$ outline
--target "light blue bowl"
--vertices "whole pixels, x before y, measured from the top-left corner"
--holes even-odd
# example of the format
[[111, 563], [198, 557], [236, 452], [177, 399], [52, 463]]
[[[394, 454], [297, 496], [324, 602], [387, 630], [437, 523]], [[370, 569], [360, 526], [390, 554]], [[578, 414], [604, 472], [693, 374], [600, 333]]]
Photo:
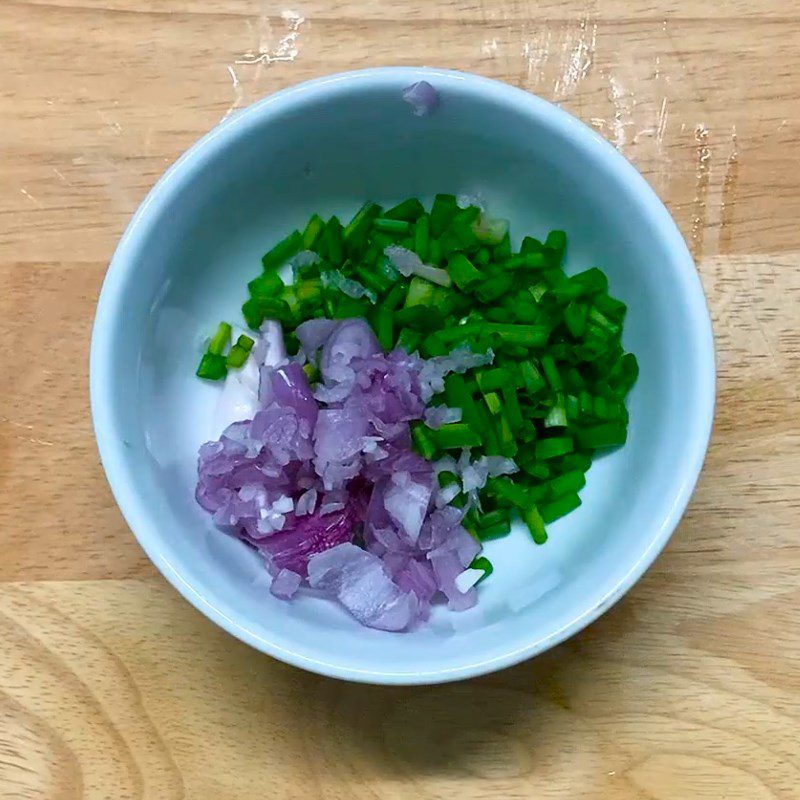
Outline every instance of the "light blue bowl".
[[[552, 647], [596, 619], [629, 589], [659, 554], [683, 513], [701, 468], [712, 424], [715, 374], [712, 332], [700, 282], [681, 235], [663, 205], [636, 170], [604, 140], [561, 109], [516, 88], [468, 74], [427, 69], [387, 68], [332, 76], [285, 90], [244, 110], [208, 134], [169, 169], [138, 210], [116, 251], [100, 296], [90, 352], [92, 412], [102, 460], [120, 509], [145, 551], [170, 582], [204, 614], [238, 638], [283, 661], [326, 675], [364, 682], [406, 684], [457, 680], [509, 666]], [[221, 319], [239, 321], [246, 282], [259, 272], [261, 253], [315, 212], [347, 218], [365, 199], [388, 203], [412, 196], [480, 191], [494, 215], [509, 218], [513, 234], [542, 236], [551, 228], [564, 228], [570, 236], [568, 271], [599, 265], [610, 275], [611, 291], [629, 305], [623, 343], [638, 356], [642, 374], [629, 399], [631, 422], [628, 444], [592, 465], [580, 509], [550, 527], [550, 542], [537, 548], [522, 529], [486, 547], [496, 572], [481, 588], [478, 607], [461, 615], [437, 607], [429, 625], [406, 635], [363, 629], [334, 604], [308, 597], [286, 605], [269, 594], [267, 576], [253, 551], [216, 531], [193, 499], [197, 447], [208, 437], [217, 388], [193, 377], [202, 341]], [[428, 118], [415, 117], [400, 97], [403, 86], [426, 78], [442, 94], [440, 110]]]

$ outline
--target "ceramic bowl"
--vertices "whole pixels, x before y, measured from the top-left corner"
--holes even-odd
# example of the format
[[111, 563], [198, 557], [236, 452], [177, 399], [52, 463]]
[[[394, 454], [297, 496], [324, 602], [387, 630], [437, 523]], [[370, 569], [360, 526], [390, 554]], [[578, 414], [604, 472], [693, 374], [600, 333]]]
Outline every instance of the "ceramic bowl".
[[[712, 425], [715, 373], [711, 325], [696, 267], [673, 220], [649, 186], [625, 158], [584, 124], [552, 104], [508, 85], [464, 73], [414, 68], [385, 68], [334, 75], [287, 89], [236, 114], [201, 139], [168, 170], [138, 209], [115, 253], [98, 304], [91, 349], [91, 400], [98, 445], [110, 485], [128, 524], [157, 568], [202, 613], [246, 643], [285, 662], [338, 678], [377, 683], [432, 683], [475, 676], [519, 662], [559, 643], [598, 617], [633, 585], [661, 551], [681, 517], [700, 472]], [[270, 596], [268, 575], [252, 550], [217, 531], [194, 500], [197, 448], [208, 437], [217, 388], [194, 377], [202, 341], [222, 319], [239, 320], [246, 282], [260, 272], [260, 255], [314, 212], [347, 219], [366, 198], [388, 204], [410, 196], [430, 198], [437, 192], [480, 193], [493, 215], [508, 218], [513, 234], [542, 236], [552, 227], [569, 233], [567, 272], [600, 265], [609, 276], [611, 292], [629, 305], [623, 342], [638, 358], [642, 373], [629, 397], [630, 427], [627, 445], [598, 459], [590, 470], [581, 508], [551, 526], [548, 544], [536, 547], [521, 528], [485, 547], [496, 571], [481, 587], [478, 606], [460, 615], [437, 606], [428, 625], [406, 634], [366, 630], [333, 603], [306, 596], [288, 604]], [[416, 117], [401, 96], [403, 88], [423, 78], [439, 90], [441, 105], [430, 117]]]

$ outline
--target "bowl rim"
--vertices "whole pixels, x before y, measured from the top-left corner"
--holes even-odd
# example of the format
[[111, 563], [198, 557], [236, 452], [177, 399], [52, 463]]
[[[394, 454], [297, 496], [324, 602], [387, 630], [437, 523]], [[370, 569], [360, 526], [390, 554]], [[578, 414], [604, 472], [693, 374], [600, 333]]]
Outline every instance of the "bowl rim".
[[[153, 564], [188, 602], [227, 632], [256, 649], [289, 664], [326, 676], [362, 683], [407, 685], [440, 683], [464, 679], [506, 668], [550, 649], [586, 627], [617, 602], [637, 582], [667, 544], [687, 506], [698, 479], [711, 436], [716, 396], [715, 352], [711, 320], [698, 271], [676, 223], [647, 181], [620, 152], [588, 126], [561, 108], [533, 94], [500, 81], [460, 71], [423, 67], [379, 67], [333, 74], [288, 87], [241, 110], [221, 122], [184, 152], [161, 176], [136, 211], [119, 242], [105, 276], [97, 304], [90, 349], [90, 397], [94, 431], [107, 480], [124, 519]], [[146, 239], [149, 228], [198, 167], [237, 140], [242, 131], [260, 125], [267, 117], [295, 106], [313, 105], [316, 100], [367, 88], [398, 90], [423, 78], [440, 87], [459, 84], [478, 94], [486, 95], [548, 125], [619, 176], [672, 250], [673, 276], [682, 283], [690, 325], [687, 332], [694, 342], [701, 382], [695, 386], [698, 435], [689, 443], [680, 486], [666, 517], [652, 532], [648, 544], [628, 570], [602, 597], [557, 630], [493, 656], [454, 667], [399, 672], [358, 668], [330, 659], [288, 649], [254, 631], [215, 601], [215, 597], [199, 592], [161, 550], [159, 528], [148, 520], [144, 501], [124, 476], [125, 444], [114, 435], [111, 344], [114, 321], [123, 301], [123, 285], [126, 274], [135, 267], [140, 243]]]

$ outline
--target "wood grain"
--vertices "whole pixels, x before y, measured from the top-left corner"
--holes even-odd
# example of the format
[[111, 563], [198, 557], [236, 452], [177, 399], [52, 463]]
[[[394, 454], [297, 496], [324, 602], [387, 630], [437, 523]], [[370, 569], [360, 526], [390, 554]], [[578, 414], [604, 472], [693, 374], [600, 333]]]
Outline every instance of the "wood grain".
[[[0, 797], [17, 799], [234, 798], [519, 798], [610, 800], [800, 799], [800, 627], [800, 333], [800, 173], [796, 167], [800, 138], [800, 10], [781, 0], [711, 4], [680, 0], [413, 0], [401, 6], [381, 0], [313, 0], [290, 7], [252, 0], [7, 0], [0, 5], [0, 599]], [[642, 170], [673, 212], [696, 256], [714, 318], [719, 367], [719, 402], [712, 447], [690, 510], [664, 555], [628, 598], [582, 635], [544, 657], [494, 676], [459, 685], [408, 690], [344, 685], [289, 669], [233, 641], [180, 600], [149, 565], [116, 510], [98, 463], [88, 412], [87, 351], [94, 304], [109, 258], [126, 221], [165, 166], [216, 121], [275, 89], [326, 72], [369, 65], [419, 63], [462, 68], [503, 79], [559, 102], [597, 128]]]

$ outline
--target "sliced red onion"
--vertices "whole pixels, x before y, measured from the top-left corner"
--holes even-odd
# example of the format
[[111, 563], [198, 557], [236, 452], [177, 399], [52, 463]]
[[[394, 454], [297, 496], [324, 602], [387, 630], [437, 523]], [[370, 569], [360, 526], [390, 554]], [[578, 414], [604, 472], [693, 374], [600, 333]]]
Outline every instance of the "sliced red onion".
[[327, 515], [315, 514], [298, 517], [292, 517], [283, 530], [257, 542], [257, 546], [275, 569], [289, 569], [303, 576], [307, 575], [307, 567], [310, 557], [343, 543], [352, 541], [357, 520], [356, 511], [351, 505], [344, 509]]
[[403, 100], [411, 105], [414, 115], [419, 116], [426, 116], [432, 113], [437, 107], [439, 103], [439, 94], [431, 84], [423, 80], [406, 87], [402, 92]]
[[281, 569], [273, 579], [270, 588], [271, 593], [279, 599], [288, 600], [292, 598], [299, 588], [302, 580], [302, 578], [299, 574], [288, 569]]
[[430, 484], [415, 481], [408, 472], [400, 472], [392, 475], [390, 485], [387, 489], [384, 498], [384, 505], [389, 516], [405, 536], [413, 543], [417, 541], [429, 507], [432, 491]]
[[340, 322], [327, 338], [323, 347], [320, 367], [324, 378], [335, 381], [339, 381], [343, 368], [347, 367], [353, 359], [359, 358], [364, 359], [381, 352], [380, 346], [372, 330], [366, 321], [362, 319], [348, 319]]
[[460, 486], [454, 482], [440, 489], [437, 493], [435, 499], [435, 504], [437, 508], [442, 508], [448, 505], [461, 491]]
[[[468, 450], [457, 462], [449, 456], [432, 465], [411, 450], [408, 422], [425, 417], [435, 425], [457, 420], [458, 410], [443, 408], [425, 410], [425, 405], [447, 374], [490, 362], [494, 354], [474, 354], [467, 348], [458, 348], [449, 355], [426, 361], [399, 349], [384, 355], [365, 320], [314, 320], [297, 329], [303, 349], [320, 362], [325, 397], [312, 395], [304, 370], [295, 362], [261, 367], [261, 407], [250, 420], [230, 424], [218, 441], [205, 444], [200, 451], [197, 500], [221, 528], [239, 537], [263, 554], [280, 592], [291, 593], [297, 578], [284, 574], [285, 590], [277, 579], [283, 569], [304, 578], [309, 563], [341, 545], [350, 545], [363, 522], [367, 551], [352, 548], [369, 559], [356, 569], [356, 578], [348, 571], [351, 557], [329, 574], [332, 582], [324, 584], [356, 618], [371, 626], [397, 631], [427, 617], [430, 600], [441, 591], [452, 609], [468, 608], [475, 600], [475, 589], [464, 590], [464, 573], [481, 547], [460, 524], [464, 511], [444, 505], [460, 487], [437, 490], [432, 507], [435, 470], [476, 471], [478, 484], [489, 474], [505, 474], [515, 466], [510, 460], [494, 457], [470, 463]], [[375, 584], [375, 592], [368, 597], [360, 591]]]
[[424, 419], [427, 426], [433, 429], [437, 429], [444, 425], [459, 422], [462, 417], [462, 410], [459, 408], [452, 408], [445, 406], [434, 406], [426, 408], [424, 415]]
[[345, 609], [360, 622], [366, 626], [387, 631], [400, 631], [409, 628], [417, 619], [419, 603], [416, 593], [410, 591], [404, 592], [392, 581], [380, 559], [372, 554], [352, 544], [341, 544], [309, 558], [308, 567], [309, 584], [336, 597]]
[[485, 574], [483, 570], [467, 568], [456, 577], [455, 582], [455, 586], [458, 591], [465, 593], [474, 586]]
[[484, 487], [489, 477], [495, 477], [514, 473], [518, 471], [518, 467], [513, 460], [499, 456], [483, 456], [472, 462], [459, 465], [459, 472], [462, 478], [463, 491], [468, 493]]
[[276, 367], [280, 366], [286, 362], [287, 357], [281, 324], [273, 320], [265, 320], [260, 327], [260, 336], [252, 349], [258, 364], [267, 366]]
[[262, 405], [267, 406], [271, 403], [276, 402], [283, 407], [292, 408], [296, 410], [299, 416], [313, 428], [317, 420], [318, 406], [315, 400], [306, 373], [298, 363], [289, 363], [276, 369], [268, 366], [261, 367], [259, 398]]
[[340, 325], [340, 321], [323, 318], [315, 318], [302, 323], [296, 328], [295, 333], [300, 343], [308, 358], [313, 358], [316, 352], [322, 347], [329, 337]]
[[322, 273], [322, 282], [324, 286], [334, 288], [351, 298], [356, 299], [363, 297], [367, 297], [373, 304], [377, 302], [377, 297], [375, 293], [356, 280], [348, 278], [337, 270], [328, 270]]
[[466, 209], [466, 208], [475, 207], [479, 208], [483, 212], [485, 209], [485, 203], [480, 192], [474, 192], [472, 193], [462, 193], [457, 195], [456, 202], [459, 208]]
[[316, 507], [318, 494], [317, 489], [313, 487], [309, 488], [299, 497], [295, 506], [295, 513], [297, 517], [313, 513]]
[[384, 253], [389, 259], [389, 263], [397, 269], [403, 276], [408, 277], [413, 274], [417, 275], [439, 285], [447, 287], [451, 286], [451, 279], [446, 270], [433, 266], [424, 264], [415, 252], [398, 245], [390, 245], [385, 248]]
[[434, 395], [444, 391], [444, 379], [450, 372], [463, 373], [472, 368], [492, 363], [494, 359], [494, 354], [490, 347], [484, 354], [472, 352], [468, 345], [462, 344], [447, 355], [432, 358], [424, 361], [419, 376], [422, 392], [422, 398], [426, 403]]

